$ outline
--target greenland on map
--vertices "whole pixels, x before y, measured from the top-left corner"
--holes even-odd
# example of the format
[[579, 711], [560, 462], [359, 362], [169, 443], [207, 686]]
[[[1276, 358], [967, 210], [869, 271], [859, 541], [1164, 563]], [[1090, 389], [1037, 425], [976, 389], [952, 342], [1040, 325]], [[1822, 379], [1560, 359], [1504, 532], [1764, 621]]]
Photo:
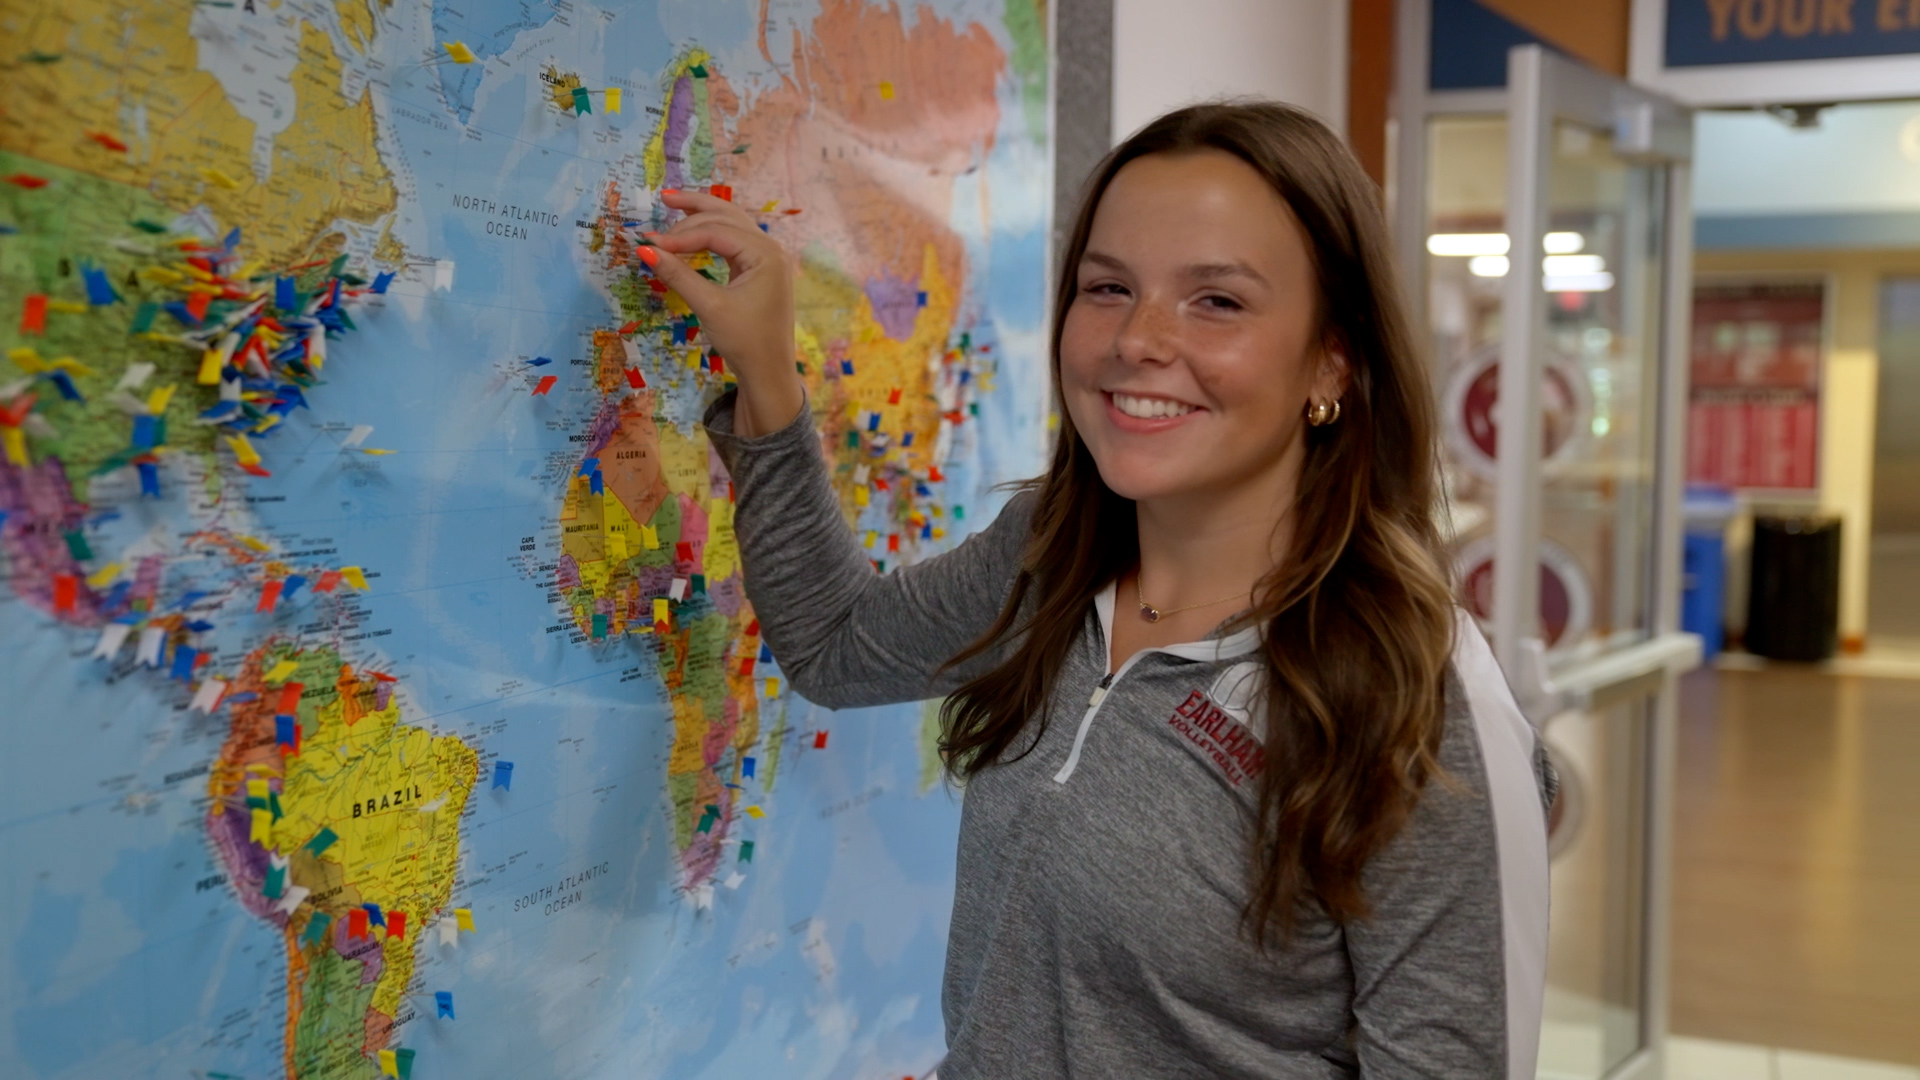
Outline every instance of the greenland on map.
[[832, 713], [792, 692], [744, 594], [729, 480], [699, 422], [733, 377], [686, 306], [648, 273], [635, 244], [672, 221], [662, 189], [706, 189], [741, 204], [789, 252], [797, 272], [796, 354], [847, 522], [881, 574], [948, 549], [1000, 509], [1003, 483], [1041, 471], [1047, 436], [1044, 312], [1051, 166], [1046, 0], [648, 0], [595, 4], [544, 0], [0, 0], [0, 507], [0, 1058], [7, 1078], [923, 1077], [944, 1054], [939, 1000], [960, 796], [940, 770], [937, 703]]

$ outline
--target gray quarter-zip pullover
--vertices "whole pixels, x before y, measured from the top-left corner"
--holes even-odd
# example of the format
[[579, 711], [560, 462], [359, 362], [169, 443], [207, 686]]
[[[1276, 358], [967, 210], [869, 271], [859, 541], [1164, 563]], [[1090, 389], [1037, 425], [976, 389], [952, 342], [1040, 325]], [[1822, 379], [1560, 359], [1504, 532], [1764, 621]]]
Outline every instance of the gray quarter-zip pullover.
[[[1116, 658], [1109, 655], [1113, 589], [1099, 597], [1058, 680], [1051, 722], [1026, 756], [982, 770], [966, 786], [943, 999], [949, 1053], [942, 1080], [1040, 1080], [1044, 1078], [1533, 1078], [1544, 980], [1547, 894], [1544, 756], [1477, 630], [1463, 616], [1448, 691], [1440, 762], [1452, 782], [1429, 784], [1405, 831], [1367, 867], [1364, 883], [1374, 915], [1343, 927], [1322, 916], [1303, 916], [1287, 948], [1263, 955], [1241, 929], [1248, 896], [1248, 824], [1264, 762], [1259, 701], [1266, 682], [1257, 628]], [[1017, 495], [990, 526], [944, 555], [878, 575], [843, 523], [808, 410], [782, 431], [751, 440], [731, 436], [731, 395], [708, 411], [709, 432], [734, 481], [746, 589], [784, 674], [805, 698], [835, 708], [937, 698], [1003, 658], [992, 654], [943, 673], [940, 666], [989, 627], [1010, 593], [1029, 530], [1034, 495]]]

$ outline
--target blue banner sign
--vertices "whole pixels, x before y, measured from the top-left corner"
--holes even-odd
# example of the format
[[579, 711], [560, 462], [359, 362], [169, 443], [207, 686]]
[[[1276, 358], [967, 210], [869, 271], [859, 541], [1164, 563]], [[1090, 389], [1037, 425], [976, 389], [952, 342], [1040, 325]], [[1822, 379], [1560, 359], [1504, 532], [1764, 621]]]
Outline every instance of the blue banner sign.
[[1920, 0], [1668, 0], [1666, 7], [1665, 62], [1668, 69], [1726, 64], [1811, 60], [1920, 53]]

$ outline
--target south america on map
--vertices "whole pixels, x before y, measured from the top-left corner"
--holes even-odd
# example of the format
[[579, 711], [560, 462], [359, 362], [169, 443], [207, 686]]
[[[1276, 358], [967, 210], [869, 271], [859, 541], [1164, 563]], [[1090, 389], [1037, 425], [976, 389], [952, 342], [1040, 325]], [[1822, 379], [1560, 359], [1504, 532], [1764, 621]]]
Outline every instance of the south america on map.
[[797, 695], [759, 631], [734, 536], [734, 488], [700, 421], [734, 376], [692, 312], [639, 258], [643, 234], [673, 224], [662, 190], [701, 189], [739, 204], [793, 259], [798, 316], [794, 354], [847, 523], [880, 574], [945, 551], [998, 512], [1006, 483], [1040, 471], [1047, 439], [1044, 309], [1051, 161], [1045, 0], [580, 3], [563, 0], [0, 0], [10, 92], [0, 114], [0, 754], [13, 772], [0, 794], [0, 1074], [25, 1078], [860, 1077], [925, 1076], [945, 1052], [938, 999], [960, 793], [942, 779], [936, 702], [834, 713]]

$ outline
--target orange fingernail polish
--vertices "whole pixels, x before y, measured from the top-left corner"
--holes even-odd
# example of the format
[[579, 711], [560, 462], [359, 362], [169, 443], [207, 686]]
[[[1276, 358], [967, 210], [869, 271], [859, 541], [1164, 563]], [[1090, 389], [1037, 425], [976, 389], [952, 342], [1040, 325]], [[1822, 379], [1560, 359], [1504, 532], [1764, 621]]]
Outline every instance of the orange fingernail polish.
[[637, 250], [640, 258], [649, 268], [658, 266], [659, 256], [656, 250], [650, 246], [640, 246]]
[[680, 194], [679, 189], [662, 189], [660, 193], [663, 196], [676, 196]]

